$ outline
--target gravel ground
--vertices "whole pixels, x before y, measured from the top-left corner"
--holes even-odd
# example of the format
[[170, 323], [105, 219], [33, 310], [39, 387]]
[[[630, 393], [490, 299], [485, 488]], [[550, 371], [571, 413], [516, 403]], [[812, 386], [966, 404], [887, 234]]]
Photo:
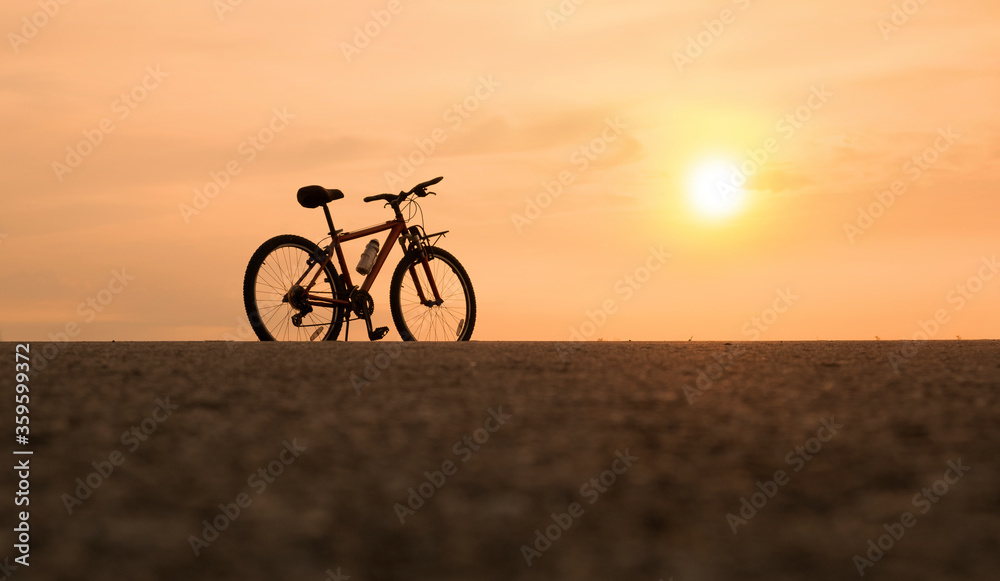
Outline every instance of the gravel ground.
[[[286, 344], [209, 342], [32, 344], [30, 472], [30, 566], [14, 568], [15, 476], [3, 478], [1, 579], [92, 580], [200, 579], [379, 580], [620, 579], [636, 580], [829, 579], [864, 579], [1000, 579], [1000, 341], [956, 341], [915, 344], [891, 342], [677, 343], [499, 343], [435, 344], [367, 343]], [[6, 385], [0, 430], [13, 433], [13, 371]], [[13, 359], [14, 343], [0, 344]]]

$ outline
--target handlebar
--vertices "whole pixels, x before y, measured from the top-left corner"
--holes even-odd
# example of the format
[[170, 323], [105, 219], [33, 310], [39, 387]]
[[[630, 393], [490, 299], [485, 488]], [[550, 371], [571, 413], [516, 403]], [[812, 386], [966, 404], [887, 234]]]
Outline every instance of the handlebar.
[[426, 188], [442, 181], [444, 177], [438, 177], [416, 185], [410, 191], [393, 194], [386, 193], [370, 196], [364, 198], [364, 202], [384, 201], [395, 209], [411, 195], [415, 195], [418, 197], [424, 197], [435, 192], [427, 192]]
[[386, 201], [391, 203], [395, 201], [398, 196], [393, 194], [384, 193], [379, 195], [369, 196], [364, 198], [364, 202], [370, 202], [382, 200]]

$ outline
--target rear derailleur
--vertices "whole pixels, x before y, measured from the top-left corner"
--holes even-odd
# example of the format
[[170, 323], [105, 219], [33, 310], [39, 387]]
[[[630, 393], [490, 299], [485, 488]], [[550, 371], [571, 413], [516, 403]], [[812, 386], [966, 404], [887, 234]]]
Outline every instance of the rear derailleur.
[[308, 301], [307, 297], [308, 293], [306, 289], [296, 284], [289, 290], [283, 298], [283, 302], [287, 302], [293, 308], [299, 311], [291, 317], [292, 323], [299, 328], [302, 324], [303, 317], [309, 314], [313, 311], [312, 305]]

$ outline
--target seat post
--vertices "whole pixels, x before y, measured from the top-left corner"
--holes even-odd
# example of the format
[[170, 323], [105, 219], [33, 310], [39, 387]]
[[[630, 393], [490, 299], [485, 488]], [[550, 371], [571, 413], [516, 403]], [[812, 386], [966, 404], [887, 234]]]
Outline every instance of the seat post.
[[330, 229], [330, 234], [332, 238], [336, 236], [331, 214], [328, 207], [328, 204], [322, 204], [326, 219]]

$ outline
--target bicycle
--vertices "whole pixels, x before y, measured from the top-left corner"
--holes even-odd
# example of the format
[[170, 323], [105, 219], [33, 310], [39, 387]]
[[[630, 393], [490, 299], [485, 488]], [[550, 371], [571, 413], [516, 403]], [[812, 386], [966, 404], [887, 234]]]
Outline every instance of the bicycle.
[[[324, 248], [319, 247], [327, 238], [316, 243], [296, 235], [279, 235], [263, 243], [251, 257], [244, 278], [244, 303], [253, 330], [261, 341], [286, 340], [311, 341], [335, 341], [345, 326], [345, 342], [349, 335], [349, 325], [352, 320], [364, 320], [370, 341], [382, 339], [389, 332], [387, 327], [372, 328], [371, 316], [374, 310], [374, 301], [369, 291], [397, 240], [404, 254], [394, 271], [390, 282], [389, 301], [394, 324], [403, 340], [469, 340], [474, 329], [476, 310], [474, 290], [467, 272], [454, 256], [435, 245], [449, 231], [427, 234], [423, 226], [423, 212], [416, 200], [435, 193], [426, 190], [444, 179], [440, 177], [415, 185], [411, 190], [397, 194], [386, 193], [363, 198], [366, 203], [382, 201], [395, 212], [393, 220], [351, 232], [335, 229], [328, 203], [345, 197], [342, 191], [314, 185], [298, 189], [298, 203], [308, 209], [323, 208], [332, 241]], [[356, 270], [366, 277], [360, 286], [353, 284], [341, 244], [383, 231], [389, 231], [386, 241], [375, 258], [372, 245], [378, 248], [377, 238], [370, 242]], [[408, 226], [419, 211], [421, 223]]]

